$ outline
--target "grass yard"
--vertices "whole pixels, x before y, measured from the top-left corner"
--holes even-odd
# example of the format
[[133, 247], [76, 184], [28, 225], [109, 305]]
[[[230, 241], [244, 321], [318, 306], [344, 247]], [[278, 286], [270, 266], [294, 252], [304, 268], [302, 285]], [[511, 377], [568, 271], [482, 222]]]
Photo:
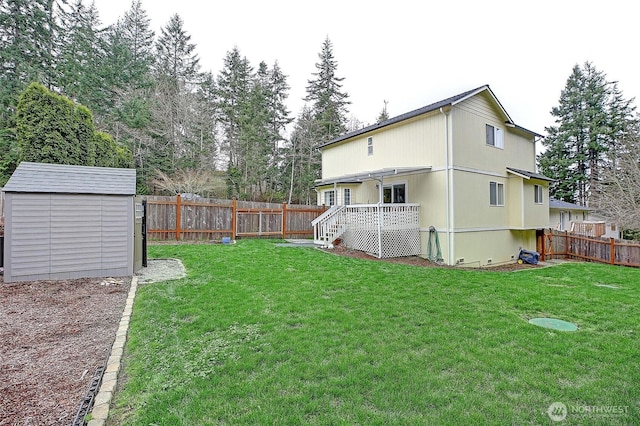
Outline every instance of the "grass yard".
[[[316, 424], [320, 425], [555, 424], [546, 411], [554, 401], [566, 406], [565, 424], [640, 424], [640, 270], [579, 262], [515, 272], [493, 272], [418, 267], [337, 256], [311, 248], [280, 247], [268, 240], [244, 240], [232, 245], [168, 245], [148, 247], [150, 257], [180, 257], [188, 270], [188, 278], [141, 286], [136, 298], [125, 355], [124, 382], [115, 397], [110, 425]], [[578, 324], [578, 332], [555, 331], [528, 324], [531, 317], [555, 317]], [[555, 417], [564, 414], [561, 408], [552, 413]]]

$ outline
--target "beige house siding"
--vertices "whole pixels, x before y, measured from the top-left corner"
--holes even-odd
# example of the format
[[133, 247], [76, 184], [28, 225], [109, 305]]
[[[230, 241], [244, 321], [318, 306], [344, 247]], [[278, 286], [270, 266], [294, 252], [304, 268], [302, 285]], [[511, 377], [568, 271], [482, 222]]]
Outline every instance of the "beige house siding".
[[516, 231], [505, 229], [501, 230], [468, 232], [455, 233], [455, 243], [456, 255], [451, 264], [464, 264], [470, 266], [483, 266], [508, 262], [513, 261], [517, 258], [521, 248], [534, 250], [536, 246], [535, 230]]
[[[422, 256], [427, 256], [430, 225], [438, 229], [442, 255], [446, 263], [454, 264], [463, 257], [465, 263], [485, 266], [491, 258], [491, 263], [507, 262], [516, 258], [521, 248], [536, 250], [535, 230], [546, 227], [549, 222], [548, 182], [508, 172], [507, 168], [536, 172], [534, 134], [505, 122], [511, 120], [489, 90], [483, 90], [463, 100], [388, 126], [376, 128], [357, 136], [323, 147], [322, 156], [322, 180], [388, 168], [419, 167], [431, 166], [431, 170], [417, 174], [384, 178], [383, 185], [403, 182], [406, 186], [406, 202], [420, 204], [420, 221]], [[379, 199], [378, 181], [369, 180], [357, 185], [351, 185], [351, 204], [376, 204]], [[504, 140], [504, 148], [487, 145], [486, 124], [502, 129]], [[490, 205], [490, 181], [504, 185], [504, 205], [494, 206]], [[324, 204], [324, 192], [334, 190], [333, 184], [317, 187], [319, 204]], [[543, 204], [535, 204], [534, 187], [537, 183], [543, 187]], [[367, 140], [371, 136], [373, 143], [373, 155], [368, 155]], [[338, 183], [335, 187], [339, 195], [346, 185]]]
[[[324, 149], [322, 157], [322, 179], [380, 169], [387, 167], [391, 164], [396, 167], [433, 166], [431, 167], [443, 166], [445, 162], [445, 123], [442, 115], [436, 112], [376, 131]], [[373, 155], [368, 155], [367, 139], [373, 137]], [[434, 144], [433, 141], [442, 141]]]

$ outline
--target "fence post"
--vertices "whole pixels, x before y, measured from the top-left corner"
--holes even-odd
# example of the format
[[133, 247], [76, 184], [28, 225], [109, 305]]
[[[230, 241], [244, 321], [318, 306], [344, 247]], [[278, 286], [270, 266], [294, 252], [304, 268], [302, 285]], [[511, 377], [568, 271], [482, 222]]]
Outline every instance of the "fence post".
[[610, 263], [613, 265], [615, 265], [615, 240], [612, 236], [610, 239]]
[[283, 202], [282, 207], [283, 211], [282, 218], [282, 239], [286, 239], [287, 221], [287, 204]]
[[544, 230], [542, 231], [541, 240], [541, 250], [540, 257], [543, 262], [546, 260], [546, 243], [547, 245], [546, 236], [546, 230]]
[[178, 241], [180, 240], [181, 222], [181, 195], [177, 193], [176, 198], [176, 240]]
[[231, 229], [231, 239], [234, 240], [236, 239], [236, 228], [237, 208], [237, 199], [234, 197], [232, 201], [232, 208]]
[[565, 230], [564, 232], [565, 240], [565, 256], [570, 257], [569, 241], [568, 235], [568, 231]]

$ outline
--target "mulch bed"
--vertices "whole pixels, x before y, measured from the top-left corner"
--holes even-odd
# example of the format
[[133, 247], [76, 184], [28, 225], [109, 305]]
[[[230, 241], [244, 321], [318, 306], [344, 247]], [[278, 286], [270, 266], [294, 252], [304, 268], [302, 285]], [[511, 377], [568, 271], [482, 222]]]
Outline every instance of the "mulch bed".
[[100, 279], [85, 279], [12, 283], [4, 283], [0, 275], [0, 425], [71, 425], [98, 367], [103, 366], [110, 352], [126, 301], [130, 284], [130, 278], [120, 278], [116, 283]]
[[454, 269], [466, 269], [478, 271], [500, 271], [507, 272], [541, 267], [541, 265], [524, 264], [517, 264], [515, 261], [496, 265], [479, 268], [472, 268], [461, 266], [454, 266], [440, 265], [429, 260], [418, 256], [412, 256], [393, 258], [378, 259], [378, 258], [361, 251], [349, 249], [341, 245], [336, 245], [333, 249], [322, 249], [328, 252], [338, 255], [384, 262], [405, 264], [420, 267], [430, 267]]

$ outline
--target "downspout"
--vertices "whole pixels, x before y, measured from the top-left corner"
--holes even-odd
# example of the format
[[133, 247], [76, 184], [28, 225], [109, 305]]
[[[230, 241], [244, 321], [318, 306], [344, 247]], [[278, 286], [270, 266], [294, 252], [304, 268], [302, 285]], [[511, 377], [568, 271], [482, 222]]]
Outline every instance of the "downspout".
[[446, 223], [448, 260], [448, 264], [451, 265], [455, 264], [454, 255], [454, 241], [453, 234], [454, 218], [453, 195], [453, 178], [452, 174], [453, 152], [450, 127], [451, 122], [449, 116], [450, 111], [445, 111], [441, 106], [439, 110], [445, 119], [445, 136], [446, 166], [445, 170], [446, 184]]
[[379, 182], [378, 185], [378, 193], [379, 197], [377, 205], [378, 215], [378, 258], [382, 258], [382, 222], [383, 216], [381, 213], [381, 207], [383, 203], [383, 177], [375, 180]]

